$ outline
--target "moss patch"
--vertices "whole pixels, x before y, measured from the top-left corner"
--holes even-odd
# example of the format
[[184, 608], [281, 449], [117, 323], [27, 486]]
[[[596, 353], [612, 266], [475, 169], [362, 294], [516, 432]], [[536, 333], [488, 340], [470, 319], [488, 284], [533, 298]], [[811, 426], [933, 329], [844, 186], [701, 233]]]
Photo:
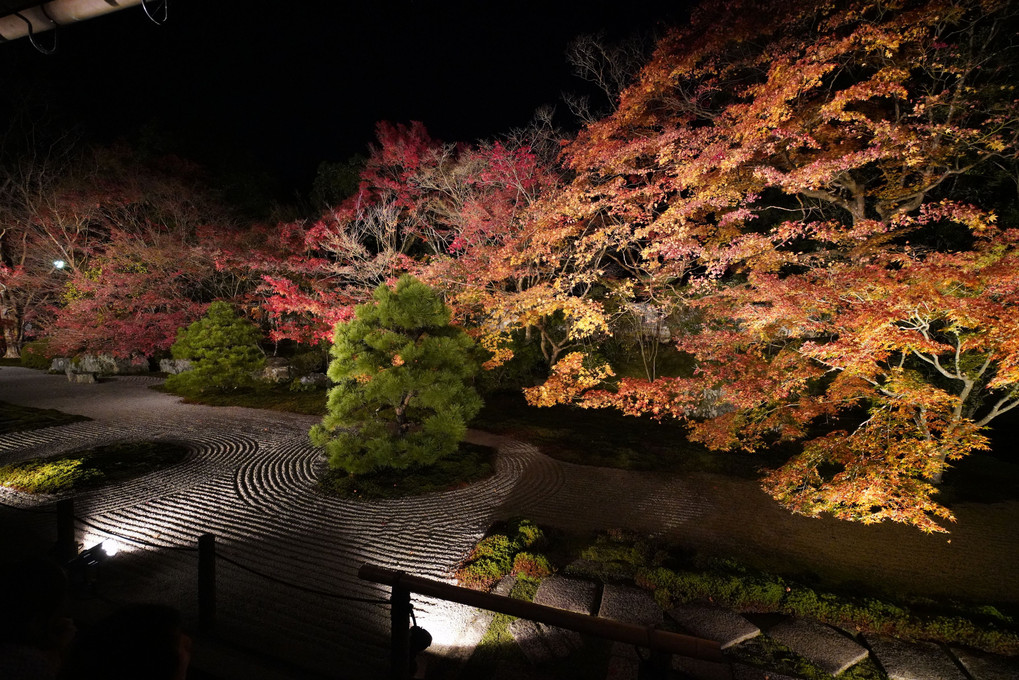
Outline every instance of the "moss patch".
[[83, 491], [131, 479], [180, 462], [187, 455], [187, 449], [181, 445], [164, 442], [131, 442], [111, 445], [51, 458], [34, 459], [0, 467], [0, 485], [27, 493], [54, 494]]
[[367, 500], [411, 496], [450, 490], [463, 487], [491, 476], [494, 472], [495, 449], [462, 442], [458, 452], [429, 466], [412, 466], [402, 470], [385, 469], [360, 475], [350, 475], [345, 472], [331, 469], [325, 472], [319, 482], [320, 489], [343, 498]]
[[91, 420], [84, 416], [68, 414], [52, 409], [40, 409], [27, 407], [4, 402], [0, 402], [0, 434], [12, 432], [25, 431], [70, 424], [76, 422]]
[[155, 385], [152, 389], [183, 397], [184, 403], [222, 407], [233, 406], [270, 410], [320, 416], [325, 415], [326, 397], [327, 389], [315, 389], [300, 391], [291, 390], [287, 385], [261, 386], [249, 389], [240, 389], [228, 392], [211, 392], [205, 393], [173, 391], [166, 389], [165, 385]]

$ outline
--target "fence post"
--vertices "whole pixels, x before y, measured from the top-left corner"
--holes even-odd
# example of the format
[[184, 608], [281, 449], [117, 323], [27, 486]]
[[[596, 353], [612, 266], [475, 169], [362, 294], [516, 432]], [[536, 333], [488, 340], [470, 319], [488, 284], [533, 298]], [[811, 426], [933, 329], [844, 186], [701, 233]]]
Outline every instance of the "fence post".
[[198, 540], [198, 593], [199, 629], [204, 634], [212, 633], [215, 627], [216, 617], [216, 568], [215, 535], [207, 533], [200, 536]]
[[409, 646], [411, 609], [410, 598], [410, 590], [394, 585], [392, 589], [391, 604], [391, 680], [408, 680], [410, 673], [410, 650]]
[[66, 563], [75, 558], [78, 552], [75, 535], [74, 504], [73, 499], [67, 498], [56, 501], [57, 529], [56, 552], [58, 560], [62, 563]]

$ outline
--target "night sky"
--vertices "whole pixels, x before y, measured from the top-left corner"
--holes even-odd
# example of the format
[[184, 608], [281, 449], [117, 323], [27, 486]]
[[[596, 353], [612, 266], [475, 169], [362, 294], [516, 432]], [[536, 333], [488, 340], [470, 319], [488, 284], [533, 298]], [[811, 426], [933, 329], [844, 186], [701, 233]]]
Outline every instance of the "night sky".
[[4, 106], [18, 106], [23, 98], [45, 103], [67, 125], [76, 124], [89, 140], [144, 139], [207, 164], [225, 160], [259, 167], [274, 175], [286, 191], [306, 191], [320, 160], [342, 160], [367, 148], [378, 120], [423, 121], [433, 136], [444, 141], [468, 141], [494, 136], [527, 123], [538, 106], [555, 103], [565, 113], [560, 97], [564, 90], [584, 91], [586, 84], [571, 75], [563, 51], [575, 35], [605, 31], [611, 41], [638, 31], [649, 32], [683, 20], [685, 3], [581, 2], [458, 2], [394, 1], [355, 3], [338, 0], [277, 1], [171, 0], [168, 24], [156, 27], [137, 6], [64, 28], [56, 56], [38, 54], [25, 38], [0, 46], [0, 74]]

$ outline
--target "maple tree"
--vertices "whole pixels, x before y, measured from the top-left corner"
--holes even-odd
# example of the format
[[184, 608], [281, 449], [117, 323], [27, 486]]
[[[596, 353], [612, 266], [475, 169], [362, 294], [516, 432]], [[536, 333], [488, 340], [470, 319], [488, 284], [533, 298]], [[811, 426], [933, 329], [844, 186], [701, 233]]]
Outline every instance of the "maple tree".
[[[312, 225], [296, 223], [279, 226], [279, 239], [288, 255], [267, 264], [265, 279], [269, 293], [265, 303], [276, 324], [272, 337], [312, 342], [330, 338], [334, 324], [350, 319], [354, 305], [367, 300], [376, 287], [409, 271], [445, 294], [457, 321], [480, 329], [491, 349], [505, 343], [508, 291], [527, 292], [531, 308], [541, 308], [541, 296], [534, 285], [546, 272], [523, 257], [524, 213], [535, 199], [556, 183], [555, 174], [527, 148], [499, 143], [468, 145], [443, 144], [431, 138], [421, 124], [399, 125], [379, 124], [377, 143], [362, 169], [358, 190]], [[513, 304], [520, 308], [522, 298], [512, 297]], [[531, 315], [539, 324], [542, 316], [536, 312]]]
[[94, 203], [103, 213], [104, 237], [93, 245], [87, 263], [69, 270], [60, 298], [60, 305], [49, 330], [52, 350], [63, 353], [108, 352], [117, 356], [166, 354], [178, 330], [201, 316], [209, 302], [216, 299], [237, 300], [258, 283], [254, 273], [234, 262], [228, 268], [221, 253], [235, 241], [243, 242], [243, 231], [236, 227], [228, 211], [196, 184], [202, 173], [195, 166], [176, 158], [160, 158], [157, 166], [140, 162], [124, 149], [109, 150], [103, 164], [103, 190], [95, 194]]
[[95, 158], [66, 138], [50, 138], [36, 126], [14, 115], [9, 127], [0, 138], [0, 321], [6, 358], [17, 358], [27, 335], [36, 333], [49, 322], [68, 272], [76, 271], [87, 258], [103, 235], [101, 211], [91, 198], [95, 182]]
[[[798, 3], [773, 1], [703, 4], [688, 27], [669, 33], [611, 115], [586, 127], [563, 156], [576, 177], [565, 190], [545, 197], [535, 209], [531, 256], [557, 271], [543, 297], [547, 309], [576, 310], [562, 317], [571, 335], [597, 340], [618, 329], [622, 310], [635, 303], [670, 317], [674, 346], [698, 360], [694, 376], [614, 377], [613, 369], [579, 353], [564, 355], [547, 384], [528, 392], [533, 403], [569, 401], [661, 417], [707, 416], [692, 423], [692, 436], [714, 448], [757, 447], [782, 439], [806, 439], [802, 453], [765, 479], [765, 487], [791, 510], [869, 522], [895, 520], [936, 532], [951, 513], [930, 498], [947, 462], [985, 445], [980, 428], [1015, 405], [1014, 232], [996, 226], [993, 211], [966, 203], [965, 182], [997, 159], [1015, 158], [1019, 118], [1010, 74], [1015, 62], [1015, 15], [1007, 2], [941, 1]], [[810, 428], [826, 421], [837, 431], [820, 437]], [[948, 249], [932, 234], [955, 233]]]

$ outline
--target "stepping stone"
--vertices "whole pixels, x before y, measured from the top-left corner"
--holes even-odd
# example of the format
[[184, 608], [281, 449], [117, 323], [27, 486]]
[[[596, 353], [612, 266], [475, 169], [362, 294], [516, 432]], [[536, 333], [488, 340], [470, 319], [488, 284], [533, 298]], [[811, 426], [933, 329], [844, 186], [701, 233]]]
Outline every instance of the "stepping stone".
[[761, 634], [760, 629], [739, 614], [722, 608], [699, 605], [683, 604], [669, 611], [668, 615], [690, 635], [718, 642], [722, 650]]
[[621, 586], [608, 584], [604, 586], [598, 616], [618, 621], [644, 626], [659, 625], [663, 620], [663, 613], [661, 608], [647, 590], [629, 586]]
[[868, 637], [867, 641], [874, 657], [884, 669], [890, 680], [968, 680], [965, 676], [948, 656], [937, 644], [929, 642], [908, 643], [893, 638], [879, 637]]
[[610, 657], [607, 667], [606, 680], [638, 680], [639, 674], [639, 661], [635, 656], [631, 658], [622, 656], [614, 655]]
[[778, 624], [767, 632], [769, 636], [810, 661], [821, 669], [836, 677], [850, 667], [864, 660], [868, 655], [868, 650], [834, 628], [814, 622], [793, 619]]
[[951, 651], [974, 680], [1013, 680], [1019, 677], [1019, 661], [1014, 657], [1007, 657], [951, 647]]
[[509, 631], [525, 656], [532, 664], [539, 665], [547, 662], [555, 658], [565, 657], [574, 651], [582, 647], [583, 642], [579, 633], [561, 628], [548, 626], [525, 619], [517, 619], [509, 625]]
[[538, 627], [542, 632], [545, 637], [546, 644], [548, 645], [556, 657], [564, 657], [583, 647], [583, 640], [581, 635], [576, 631], [563, 628], [544, 625], [539, 623]]
[[503, 577], [492, 589], [492, 594], [506, 597], [510, 595], [512, 588], [515, 584], [516, 580], [516, 576], [511, 574]]
[[589, 615], [593, 612], [595, 599], [597, 595], [597, 585], [590, 581], [555, 576], [551, 576], [542, 580], [534, 597], [534, 603]]
[[517, 619], [509, 624], [509, 630], [520, 649], [531, 664], [538, 665], [548, 662], [555, 656], [546, 641], [537, 623], [526, 619]]

